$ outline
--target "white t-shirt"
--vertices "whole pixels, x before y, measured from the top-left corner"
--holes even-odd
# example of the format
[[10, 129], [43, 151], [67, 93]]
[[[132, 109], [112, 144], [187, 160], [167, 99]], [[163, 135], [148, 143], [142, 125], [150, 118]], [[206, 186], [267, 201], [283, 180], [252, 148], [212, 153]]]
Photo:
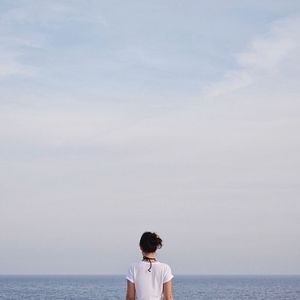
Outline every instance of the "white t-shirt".
[[163, 284], [171, 280], [174, 276], [172, 275], [171, 268], [167, 264], [156, 261], [152, 262], [152, 267], [150, 273], [148, 270], [150, 266], [150, 262], [146, 261], [141, 261], [134, 263], [129, 267], [126, 278], [128, 280], [135, 284], [135, 289], [136, 293], [135, 300], [163, 300]]

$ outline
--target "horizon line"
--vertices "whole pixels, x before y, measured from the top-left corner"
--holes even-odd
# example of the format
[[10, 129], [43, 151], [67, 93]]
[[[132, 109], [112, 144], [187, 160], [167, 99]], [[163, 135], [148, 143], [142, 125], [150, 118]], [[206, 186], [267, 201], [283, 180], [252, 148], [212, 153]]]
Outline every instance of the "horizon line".
[[[124, 276], [124, 279], [126, 274], [120, 273], [110, 273], [112, 274], [106, 273], [0, 273], [0, 276]], [[201, 273], [197, 274], [193, 273], [187, 274], [189, 273], [177, 273], [179, 274], [175, 274], [174, 278], [177, 276], [300, 276], [300, 273], [231, 273]]]

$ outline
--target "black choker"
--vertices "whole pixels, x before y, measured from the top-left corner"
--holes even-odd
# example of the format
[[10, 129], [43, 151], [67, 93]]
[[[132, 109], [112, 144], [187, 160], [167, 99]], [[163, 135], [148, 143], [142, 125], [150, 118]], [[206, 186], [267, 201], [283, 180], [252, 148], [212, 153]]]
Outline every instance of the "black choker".
[[144, 256], [143, 257], [143, 261], [147, 261], [150, 262], [150, 266], [148, 270], [148, 272], [151, 272], [152, 265], [152, 261], [156, 261], [156, 258], [152, 258]]

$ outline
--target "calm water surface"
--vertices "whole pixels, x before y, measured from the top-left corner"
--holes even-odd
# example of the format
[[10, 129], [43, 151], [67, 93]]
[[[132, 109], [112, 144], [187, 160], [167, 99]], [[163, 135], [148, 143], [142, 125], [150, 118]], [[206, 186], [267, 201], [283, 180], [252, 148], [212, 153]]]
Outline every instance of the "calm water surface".
[[[174, 300], [181, 300], [185, 299], [194, 300], [208, 300], [213, 299], [236, 300], [244, 300], [248, 299], [259, 300], [300, 300], [300, 276], [177, 276], [174, 279]], [[125, 280], [123, 276], [6, 276], [2, 275], [0, 278], [0, 299], [84, 299], [88, 300], [97, 299], [105, 300], [120, 299], [124, 299], [125, 291]]]

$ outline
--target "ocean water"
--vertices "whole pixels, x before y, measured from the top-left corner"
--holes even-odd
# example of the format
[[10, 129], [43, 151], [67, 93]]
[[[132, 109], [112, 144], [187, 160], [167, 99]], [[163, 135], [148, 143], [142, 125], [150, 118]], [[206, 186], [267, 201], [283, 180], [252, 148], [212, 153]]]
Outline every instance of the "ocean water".
[[[173, 291], [175, 300], [182, 300], [186, 299], [191, 300], [214, 300], [218, 299], [227, 300], [300, 300], [300, 276], [176, 276], [173, 281]], [[97, 299], [104, 300], [121, 299], [125, 299], [125, 289], [126, 283], [123, 276], [16, 276], [8, 276], [2, 275], [0, 278], [0, 299], [32, 299], [36, 300], [41, 299], [84, 299], [88, 300]]]

